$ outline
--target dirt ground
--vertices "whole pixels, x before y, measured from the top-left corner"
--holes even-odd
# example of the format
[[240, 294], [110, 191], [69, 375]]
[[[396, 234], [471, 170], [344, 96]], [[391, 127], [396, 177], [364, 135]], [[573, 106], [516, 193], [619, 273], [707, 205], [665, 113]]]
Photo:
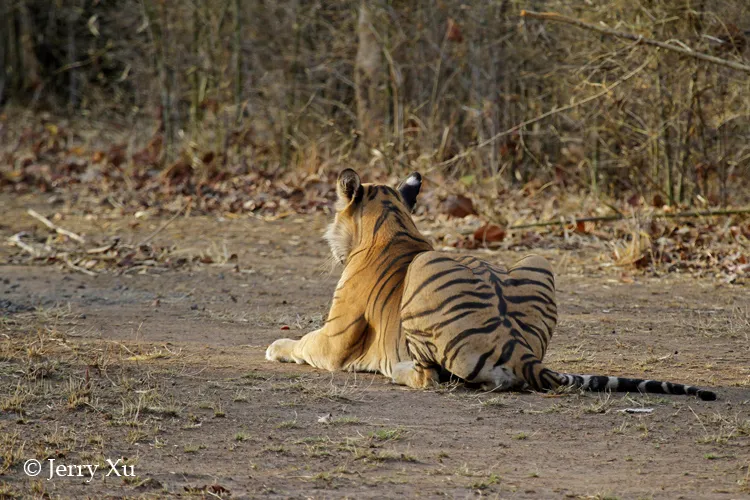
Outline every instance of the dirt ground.
[[[547, 362], [559, 371], [627, 375], [690, 383], [716, 389], [719, 401], [705, 402], [692, 398], [612, 394], [481, 393], [452, 383], [427, 392], [395, 386], [379, 375], [321, 372], [306, 366], [270, 363], [264, 360], [264, 348], [277, 337], [299, 337], [323, 321], [337, 277], [327, 264], [328, 251], [320, 235], [327, 221], [322, 215], [275, 220], [180, 217], [152, 239], [176, 255], [211, 256], [212, 264], [193, 264], [172, 271], [148, 266], [128, 272], [115, 269], [93, 277], [56, 265], [7, 264], [19, 250], [4, 245], [0, 256], [0, 497], [100, 497], [363, 498], [433, 497], [550, 498], [750, 498], [750, 289], [677, 274], [622, 279], [620, 271], [602, 266], [595, 248], [541, 249], [557, 268], [561, 322], [550, 346]], [[61, 222], [64, 227], [102, 240], [115, 236], [134, 242], [155, 231], [165, 220], [70, 217]], [[46, 232], [24, 209], [52, 212], [43, 199], [0, 197], [5, 215], [0, 224], [2, 241], [19, 231]], [[50, 458], [57, 464], [100, 464], [96, 477], [47, 477]], [[107, 476], [106, 459], [132, 465], [133, 476]], [[474, 252], [494, 262], [510, 262], [527, 252]], [[26, 459], [42, 460], [42, 475], [32, 480], [22, 471]], [[651, 413], [633, 414], [620, 411], [629, 408], [653, 408]]]

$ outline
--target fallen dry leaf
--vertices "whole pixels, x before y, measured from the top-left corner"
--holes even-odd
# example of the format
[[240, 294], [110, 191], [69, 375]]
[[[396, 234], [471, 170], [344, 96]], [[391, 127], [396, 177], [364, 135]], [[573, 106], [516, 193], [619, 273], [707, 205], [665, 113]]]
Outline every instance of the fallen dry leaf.
[[504, 240], [506, 236], [506, 231], [498, 225], [488, 223], [479, 228], [474, 232], [473, 237], [475, 241], [485, 244], [488, 243], [500, 242]]
[[452, 195], [447, 198], [443, 204], [442, 209], [443, 212], [453, 217], [462, 218], [471, 215], [476, 215], [476, 212], [472, 200], [462, 195]]

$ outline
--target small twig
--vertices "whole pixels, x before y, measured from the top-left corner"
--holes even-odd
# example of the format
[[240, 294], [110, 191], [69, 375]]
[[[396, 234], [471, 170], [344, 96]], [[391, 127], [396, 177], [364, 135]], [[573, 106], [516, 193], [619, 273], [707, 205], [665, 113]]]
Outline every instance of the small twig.
[[27, 212], [28, 214], [41, 222], [50, 229], [55, 231], [59, 234], [64, 235], [68, 237], [81, 243], [85, 243], [85, 239], [77, 234], [57, 226], [48, 219], [32, 209], [28, 209]]
[[29, 253], [35, 257], [41, 256], [40, 252], [32, 246], [25, 243], [21, 240], [21, 236], [25, 234], [24, 232], [20, 232], [8, 238], [8, 242], [13, 245], [17, 246], [28, 253]]
[[106, 245], [86, 250], [86, 253], [92, 255], [105, 253], [113, 249], [117, 246], [119, 242], [119, 238], [115, 238], [112, 242]]
[[746, 73], [750, 73], [750, 66], [696, 51], [689, 48], [659, 41], [631, 33], [623, 32], [600, 26], [588, 23], [553, 12], [537, 12], [522, 10], [520, 16], [547, 21], [561, 22], [609, 36], [626, 39], [672, 51], [680, 54], [734, 69]]
[[66, 257], [63, 261], [67, 266], [73, 270], [80, 272], [89, 276], [97, 276], [97, 273], [79, 266], [73, 263], [70, 259]]
[[192, 203], [192, 198], [176, 213], [168, 220], [152, 233], [135, 246], [136, 248], [142, 246], [150, 241], [167, 227], [183, 213]]
[[[750, 214], [750, 208], [744, 208], [746, 209], [706, 211], [692, 211], [673, 213], [654, 213], [647, 216], [654, 218], [683, 218], [712, 217], [743, 214]], [[621, 220], [628, 218], [621, 214], [617, 215], [588, 217], [583, 217], [579, 218], [571, 217], [569, 221], [574, 224], [578, 222], [599, 222]], [[566, 225], [565, 219], [562, 217], [558, 220], [516, 225], [509, 227], [510, 230], [538, 227], [561, 225]]]
[[706, 427], [700, 418], [692, 408], [692, 407], [688, 405], [688, 407], [698, 421], [701, 426], [702, 427], [705, 434], [709, 434], [707, 429]]

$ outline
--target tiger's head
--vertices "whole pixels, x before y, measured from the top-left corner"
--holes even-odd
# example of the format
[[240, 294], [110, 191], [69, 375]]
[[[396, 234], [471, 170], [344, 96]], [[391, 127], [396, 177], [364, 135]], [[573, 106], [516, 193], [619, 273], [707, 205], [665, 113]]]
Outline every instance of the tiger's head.
[[336, 188], [337, 196], [335, 218], [326, 231], [325, 238], [328, 242], [335, 261], [342, 264], [346, 264], [353, 252], [360, 247], [373, 247], [387, 244], [395, 239], [412, 240], [423, 245], [429, 245], [420, 234], [411, 218], [410, 214], [414, 207], [422, 184], [422, 179], [419, 173], [411, 173], [395, 190], [387, 185], [369, 184], [362, 184], [359, 175], [353, 170], [348, 168], [339, 173]]

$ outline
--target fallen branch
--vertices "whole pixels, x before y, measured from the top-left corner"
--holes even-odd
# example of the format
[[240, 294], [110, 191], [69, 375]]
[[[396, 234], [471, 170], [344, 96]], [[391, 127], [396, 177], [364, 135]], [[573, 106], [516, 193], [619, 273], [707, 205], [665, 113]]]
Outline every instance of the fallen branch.
[[507, 130], [500, 132], [471, 148], [429, 168], [425, 172], [430, 172], [435, 169], [447, 166], [471, 154], [478, 149], [482, 148], [494, 142], [498, 139], [517, 131], [529, 125], [537, 122], [559, 113], [567, 111], [585, 104], [605, 96], [618, 86], [627, 81], [644, 69], [654, 59], [650, 58], [638, 67], [601, 91], [582, 100], [559, 108], [554, 108], [536, 117], [520, 123]]
[[48, 219], [32, 209], [28, 209], [27, 212], [28, 214], [41, 222], [50, 229], [55, 231], [59, 234], [64, 235], [68, 237], [81, 243], [85, 243], [85, 239], [77, 234], [57, 226]]
[[520, 16], [547, 21], [559, 22], [568, 24], [605, 35], [634, 41], [672, 51], [687, 56], [747, 73], [750, 73], [750, 66], [696, 51], [688, 48], [648, 38], [631, 33], [618, 31], [601, 26], [592, 24], [569, 17], [553, 12], [538, 12], [522, 10]]
[[[508, 228], [510, 230], [522, 229], [536, 227], [543, 227], [559, 225], [563, 226], [567, 224], [575, 224], [579, 222], [600, 222], [621, 220], [629, 218], [621, 214], [616, 215], [587, 217], [577, 218], [573, 217], [566, 220], [563, 216], [559, 220], [515, 225]], [[688, 218], [724, 216], [742, 214], [750, 214], [750, 208], [743, 209], [706, 211], [691, 211], [672, 213], [654, 213], [646, 216], [657, 219], [664, 218], [670, 219], [673, 218]]]

